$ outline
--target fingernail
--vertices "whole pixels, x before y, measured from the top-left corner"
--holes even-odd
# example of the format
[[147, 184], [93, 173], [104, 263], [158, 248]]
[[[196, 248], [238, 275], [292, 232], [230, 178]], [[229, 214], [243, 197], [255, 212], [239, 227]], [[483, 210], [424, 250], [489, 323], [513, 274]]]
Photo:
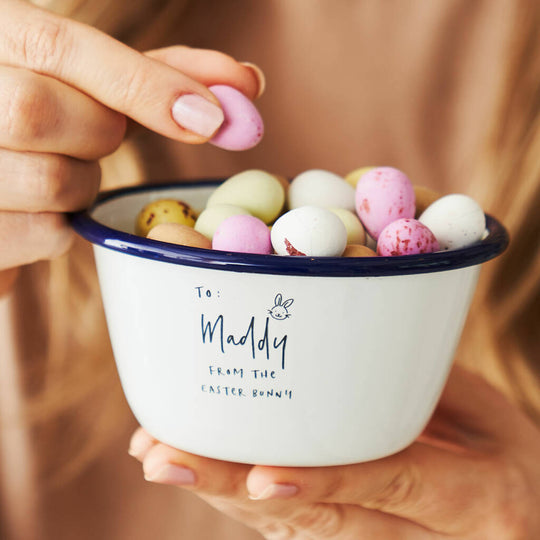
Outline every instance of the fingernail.
[[140, 458], [145, 455], [148, 450], [153, 447], [153, 441], [145, 432], [141, 430], [137, 430], [133, 435], [130, 441], [129, 449], [128, 450], [128, 454], [136, 458]]
[[171, 464], [167, 464], [156, 469], [145, 472], [145, 480], [156, 483], [180, 486], [194, 485], [196, 480], [195, 474], [191, 469], [181, 466]]
[[221, 108], [197, 94], [184, 94], [175, 101], [172, 107], [172, 116], [176, 123], [182, 127], [188, 130], [205, 137], [210, 137], [214, 134], [224, 121], [224, 115]]
[[297, 494], [299, 490], [297, 486], [290, 484], [270, 484], [258, 494], [249, 494], [249, 498], [252, 500], [264, 500], [280, 498], [287, 498], [293, 496]]
[[266, 87], [266, 78], [261, 68], [255, 64], [248, 62], [241, 62], [242, 65], [251, 69], [257, 80], [258, 84], [258, 91], [254, 99], [258, 99], [264, 92]]

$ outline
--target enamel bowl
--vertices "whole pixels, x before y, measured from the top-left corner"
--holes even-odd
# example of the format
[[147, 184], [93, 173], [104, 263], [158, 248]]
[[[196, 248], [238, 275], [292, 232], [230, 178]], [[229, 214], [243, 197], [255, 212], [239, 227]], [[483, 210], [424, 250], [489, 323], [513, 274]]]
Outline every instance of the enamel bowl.
[[411, 256], [360, 258], [318, 258], [239, 254], [172, 245], [135, 236], [133, 232], [136, 215], [145, 204], [159, 198], [178, 198], [201, 210], [217, 182], [204, 183], [138, 187], [103, 193], [91, 210], [73, 215], [72, 224], [76, 231], [93, 244], [111, 341], [125, 396], [139, 423], [158, 440], [192, 453], [223, 460], [283, 466], [328, 466], [372, 460], [395, 453], [412, 443], [426, 425], [442, 392], [468, 311], [482, 263], [499, 255], [506, 247], [509, 239], [503, 226], [488, 215], [486, 237], [477, 245], [453, 251]]

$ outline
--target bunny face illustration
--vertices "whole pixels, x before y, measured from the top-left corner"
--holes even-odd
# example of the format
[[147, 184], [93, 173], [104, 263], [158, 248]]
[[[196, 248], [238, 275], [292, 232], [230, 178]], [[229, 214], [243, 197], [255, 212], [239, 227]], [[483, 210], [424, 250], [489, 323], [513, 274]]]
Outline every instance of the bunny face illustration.
[[268, 312], [273, 319], [278, 320], [284, 320], [292, 315], [287, 311], [294, 301], [293, 299], [288, 299], [283, 302], [282, 294], [278, 293], [274, 300], [274, 305]]

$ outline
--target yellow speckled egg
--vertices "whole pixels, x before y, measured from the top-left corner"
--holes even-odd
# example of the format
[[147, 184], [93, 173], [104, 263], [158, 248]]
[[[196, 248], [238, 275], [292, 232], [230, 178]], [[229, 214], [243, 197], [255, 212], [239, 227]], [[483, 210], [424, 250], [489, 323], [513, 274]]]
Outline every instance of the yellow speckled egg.
[[342, 255], [344, 257], [375, 257], [377, 256], [376, 252], [364, 245], [352, 244], [348, 244], [345, 249]]
[[254, 216], [259, 218], [267, 224], [273, 222], [281, 212], [285, 201], [285, 191], [283, 186], [276, 176], [261, 170], [251, 169], [232, 176], [217, 188], [208, 199], [207, 208], [220, 204], [230, 204], [242, 207], [247, 210]]
[[237, 215], [251, 215], [249, 211], [239, 206], [228, 204], [217, 204], [217, 205], [209, 207], [202, 211], [195, 223], [194, 229], [211, 240], [220, 223], [229, 217]]
[[148, 233], [147, 238], [180, 245], [195, 247], [206, 249], [211, 249], [211, 241], [204, 235], [194, 230], [191, 226], [175, 223], [161, 223], [152, 228]]
[[176, 223], [186, 225], [191, 227], [195, 224], [196, 214], [189, 205], [182, 201], [171, 199], [160, 199], [149, 203], [141, 210], [137, 217], [135, 230], [137, 235], [146, 236], [151, 229], [157, 225], [163, 223]]
[[370, 166], [366, 167], [364, 167], [358, 168], [350, 172], [344, 177], [347, 182], [355, 188], [357, 184], [360, 177], [367, 172], [376, 167]]
[[366, 233], [358, 217], [351, 211], [341, 208], [330, 208], [328, 209], [338, 216], [344, 224], [347, 231], [347, 244], [365, 244], [366, 238]]

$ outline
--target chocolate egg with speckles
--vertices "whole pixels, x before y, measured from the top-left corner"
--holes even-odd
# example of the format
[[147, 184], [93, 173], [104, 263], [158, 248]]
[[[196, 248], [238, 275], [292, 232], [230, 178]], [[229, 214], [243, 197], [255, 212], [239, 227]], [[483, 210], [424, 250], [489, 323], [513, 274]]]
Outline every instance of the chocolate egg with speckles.
[[144, 206], [137, 216], [135, 227], [136, 234], [143, 236], [147, 236], [148, 232], [155, 226], [162, 223], [177, 223], [193, 227], [196, 219], [196, 214], [188, 204], [180, 200], [170, 199], [159, 199]]
[[341, 256], [347, 244], [347, 231], [341, 219], [330, 210], [323, 208], [311, 206], [304, 206], [291, 210], [284, 214], [274, 223], [271, 233], [271, 239], [274, 251], [279, 255], [322, 257], [328, 256], [335, 257]]
[[380, 233], [387, 225], [398, 219], [414, 218], [415, 212], [415, 196], [413, 187], [407, 176], [397, 169], [390, 167], [377, 167], [363, 174], [358, 181], [355, 197], [357, 214], [368, 232], [374, 239], [378, 239]]

